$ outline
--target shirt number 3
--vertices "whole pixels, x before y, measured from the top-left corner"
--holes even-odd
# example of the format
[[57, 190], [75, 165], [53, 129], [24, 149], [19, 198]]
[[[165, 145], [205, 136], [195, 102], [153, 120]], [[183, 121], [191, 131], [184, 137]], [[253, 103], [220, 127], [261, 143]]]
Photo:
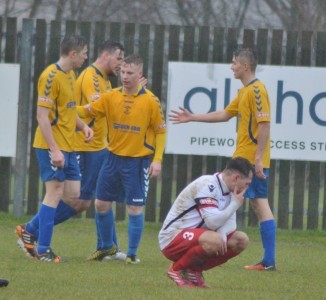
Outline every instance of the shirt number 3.
[[194, 238], [194, 233], [192, 232], [187, 232], [187, 231], [183, 233], [183, 238], [190, 241], [191, 240]]

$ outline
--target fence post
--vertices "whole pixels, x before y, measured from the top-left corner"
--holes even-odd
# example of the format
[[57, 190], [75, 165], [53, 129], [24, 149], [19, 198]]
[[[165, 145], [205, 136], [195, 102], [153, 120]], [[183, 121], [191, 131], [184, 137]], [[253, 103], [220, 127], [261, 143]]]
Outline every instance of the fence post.
[[310, 161], [309, 175], [309, 179], [308, 200], [308, 210], [307, 229], [312, 230], [317, 229], [318, 227], [318, 217], [319, 211], [318, 213], [319, 200], [320, 178], [320, 163], [315, 161], [311, 162]]
[[84, 62], [82, 66], [78, 71], [77, 73], [80, 74], [84, 69], [88, 67], [91, 62], [90, 57], [91, 57], [90, 52], [91, 31], [91, 23], [86, 21], [82, 22], [80, 22], [80, 33], [88, 42], [88, 53], [87, 58]]
[[48, 54], [47, 61], [46, 65], [48, 65], [55, 62], [59, 59], [60, 50], [60, 46], [62, 38], [61, 33], [61, 22], [59, 21], [51, 21], [50, 34], [50, 40], [48, 48]]
[[23, 21], [21, 50], [20, 67], [20, 79], [19, 100], [18, 117], [17, 140], [17, 144], [15, 166], [14, 173], [15, 177], [14, 188], [14, 207], [13, 212], [14, 216], [19, 217], [24, 216], [24, 202], [26, 186], [27, 166], [28, 140], [29, 130], [30, 112], [29, 108], [31, 104], [30, 89], [32, 62], [32, 49], [33, 27], [34, 27], [32, 19], [24, 19]]
[[[109, 30], [109, 39], [113, 40], [114, 41], [120, 41], [121, 29], [121, 25], [122, 24], [118, 23], [113, 22], [115, 23], [110, 23]], [[119, 85], [121, 85], [119, 81], [119, 77], [117, 76], [115, 77], [111, 77], [110, 80], [112, 87], [116, 87]], [[126, 55], [126, 51], [130, 51], [126, 48], [130, 46], [131, 45], [126, 44], [124, 45], [125, 49], [125, 57]], [[134, 46], [134, 45], [133, 44], [131, 49], [133, 52]], [[144, 70], [145, 68], [145, 63], [144, 65]]]
[[295, 164], [294, 179], [295, 177], [294, 188], [293, 210], [292, 227], [294, 229], [303, 229], [304, 206], [304, 202], [305, 180], [305, 170], [306, 162], [302, 161], [296, 161]]

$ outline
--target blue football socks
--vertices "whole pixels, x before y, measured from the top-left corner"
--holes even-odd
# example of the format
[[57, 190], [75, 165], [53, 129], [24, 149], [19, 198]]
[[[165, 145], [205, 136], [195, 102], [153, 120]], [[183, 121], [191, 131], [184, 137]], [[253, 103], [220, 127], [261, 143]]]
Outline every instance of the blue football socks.
[[26, 230], [38, 239], [39, 231], [39, 211], [32, 219], [32, 220], [27, 223], [26, 226]]
[[96, 250], [102, 249], [103, 248], [102, 243], [102, 241], [99, 227], [98, 222], [99, 224], [98, 220], [97, 213], [96, 211], [95, 214], [94, 218], [96, 227], [97, 239], [97, 243]]
[[264, 250], [264, 255], [262, 261], [264, 264], [269, 265], [275, 265], [275, 255], [276, 233], [276, 227], [275, 220], [273, 219], [271, 220], [264, 221], [260, 223], [260, 233], [263, 246]]
[[67, 220], [73, 216], [77, 214], [77, 211], [63, 201], [61, 199], [57, 207], [55, 216], [54, 223], [56, 225], [61, 223]]
[[128, 247], [127, 256], [129, 256], [136, 255], [137, 249], [140, 242], [144, 226], [144, 214], [142, 213], [138, 215], [129, 215], [128, 234], [129, 245]]
[[[113, 221], [109, 220], [110, 224], [112, 221], [113, 227], [113, 233], [112, 231], [113, 237], [113, 242], [119, 249], [118, 244], [116, 230], [115, 228], [114, 217], [113, 209], [110, 209], [109, 213], [108, 211], [108, 217], [113, 219], [111, 220]], [[97, 239], [97, 244], [96, 248], [97, 250], [103, 248], [102, 244], [102, 240], [100, 235], [99, 233], [98, 222], [94, 222], [96, 223]]]
[[56, 208], [51, 207], [44, 204], [42, 204], [38, 214], [39, 216], [39, 237], [38, 242], [39, 244], [37, 248], [38, 253], [41, 254], [45, 253], [47, 249], [49, 249], [51, 242], [53, 233], [54, 223], [54, 218], [56, 210]]
[[[73, 208], [64, 202], [61, 199], [56, 209], [56, 211], [54, 219], [54, 225], [60, 224], [78, 213]], [[31, 221], [27, 223], [26, 228], [28, 232], [35, 236], [36, 240], [38, 240], [39, 234], [39, 213], [33, 217]]]
[[114, 225], [113, 215], [111, 211], [112, 210], [111, 208], [109, 212], [103, 213], [95, 212], [95, 216], [96, 226], [98, 233], [98, 237], [102, 242], [101, 248], [106, 250], [112, 248], [113, 244], [113, 223]]

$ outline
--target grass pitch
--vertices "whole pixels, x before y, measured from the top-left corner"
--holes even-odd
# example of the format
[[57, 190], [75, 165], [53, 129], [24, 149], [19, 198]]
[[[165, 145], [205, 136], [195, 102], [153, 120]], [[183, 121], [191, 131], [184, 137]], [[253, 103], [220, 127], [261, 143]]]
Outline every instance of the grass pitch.
[[[161, 224], [146, 224], [145, 229], [138, 255], [142, 263], [138, 265], [126, 265], [120, 261], [87, 262], [86, 257], [94, 250], [96, 241], [95, 234], [95, 226], [92, 219], [73, 219], [55, 227], [52, 245], [54, 251], [66, 259], [67, 263], [58, 264], [37, 262], [27, 258], [16, 245], [17, 238], [14, 231], [16, 225], [27, 221], [27, 218], [17, 219], [8, 214], [0, 213], [0, 248], [2, 256], [0, 262], [0, 278], [4, 277], [10, 280], [8, 287], [0, 288], [0, 299], [117, 299], [126, 300], [167, 299], [171, 300], [178, 299], [297, 299], [326, 299], [325, 279], [326, 275], [326, 233], [321, 231], [297, 231], [277, 230], [277, 272], [265, 272], [247, 271], [243, 269], [243, 265], [255, 263], [260, 259], [262, 251], [257, 227], [243, 230], [249, 235], [251, 242], [248, 248], [239, 256], [219, 267], [209, 271], [205, 272], [205, 278], [211, 289], [188, 289], [178, 288], [165, 274], [170, 263], [158, 250], [157, 235]], [[120, 246], [122, 250], [126, 250], [127, 240], [127, 227], [126, 222], [117, 222], [117, 228]]]

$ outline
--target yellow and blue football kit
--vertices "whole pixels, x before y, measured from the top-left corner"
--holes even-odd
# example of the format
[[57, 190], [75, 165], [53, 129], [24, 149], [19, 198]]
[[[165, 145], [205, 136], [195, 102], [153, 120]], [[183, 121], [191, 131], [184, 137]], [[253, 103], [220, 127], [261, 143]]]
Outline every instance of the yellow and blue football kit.
[[[108, 135], [109, 139], [108, 149], [113, 153], [120, 156], [135, 157], [140, 157], [150, 155], [154, 153], [156, 145], [156, 135], [166, 133], [166, 126], [159, 99], [149, 91], [139, 85], [138, 91], [132, 95], [126, 94], [123, 88], [119, 88], [105, 94], [97, 101], [86, 106], [78, 110], [78, 114], [83, 118], [84, 116], [97, 117], [105, 117], [109, 131]], [[156, 157], [157, 161], [161, 161], [162, 157]]]
[[[253, 164], [257, 147], [258, 125], [261, 122], [270, 122], [270, 101], [265, 86], [259, 80], [255, 79], [246, 86], [239, 90], [237, 97], [226, 107], [226, 111], [233, 116], [238, 116], [238, 134], [236, 151], [233, 156], [238, 156], [246, 158]], [[265, 148], [262, 159], [263, 167], [263, 171], [265, 175], [265, 179], [259, 178], [254, 174], [252, 181], [244, 195], [247, 199], [268, 199], [270, 156], [270, 138]], [[260, 222], [260, 232], [264, 250], [264, 255], [260, 264], [262, 264], [268, 268], [275, 269], [275, 233], [276, 227], [274, 218]]]
[[[108, 130], [105, 117], [99, 117], [95, 118], [87, 117], [82, 120], [93, 130], [94, 134], [93, 138], [89, 143], [85, 143], [85, 139], [83, 133], [79, 131], [76, 132], [75, 145], [75, 149], [77, 153], [77, 157], [82, 177], [81, 182], [81, 190], [80, 199], [87, 200], [93, 199], [95, 195], [96, 184], [99, 172], [104, 160], [106, 159], [108, 154], [107, 145], [107, 134]], [[97, 101], [101, 96], [104, 93], [112, 90], [111, 84], [108, 77], [100, 67], [95, 63], [86, 68], [78, 77], [76, 84], [77, 105], [82, 106]]]
[[149, 179], [149, 175], [150, 155], [155, 152], [154, 161], [161, 162], [164, 148], [164, 138], [160, 141], [159, 135], [165, 137], [166, 131], [166, 126], [159, 99], [149, 91], [139, 85], [137, 92], [131, 95], [126, 94], [123, 88], [119, 88], [105, 94], [96, 102], [77, 109], [81, 117], [85, 115], [93, 117], [101, 116], [106, 118], [108, 129], [109, 127], [109, 141], [108, 148], [110, 152], [109, 157], [105, 162], [101, 170], [98, 181], [96, 194], [98, 199], [105, 201], [119, 201], [126, 200], [127, 204], [137, 206], [145, 205]]
[[[153, 162], [161, 162], [163, 154], [166, 134], [166, 126], [162, 110], [159, 99], [140, 85], [135, 93], [130, 95], [125, 92], [124, 88], [119, 88], [105, 94], [97, 101], [86, 106], [82, 107], [78, 107], [78, 113], [82, 118], [84, 114], [92, 117], [96, 117], [100, 116], [105, 117], [109, 131], [108, 137], [108, 143], [109, 155], [102, 166], [97, 183], [96, 194], [97, 199], [103, 201], [121, 201], [125, 200], [128, 205], [133, 206], [145, 206], [149, 183], [150, 155], [154, 153]], [[130, 259], [135, 259], [136, 252], [140, 241], [144, 224], [144, 218], [143, 213], [135, 215], [129, 213], [128, 235], [129, 241], [127, 255]], [[109, 218], [104, 214], [97, 213], [98, 229], [102, 238], [102, 245], [103, 249], [108, 249], [112, 244], [112, 233], [109, 224]]]
[[80, 173], [78, 164], [76, 159], [76, 155], [73, 148], [74, 142], [77, 115], [76, 110], [75, 85], [76, 78], [74, 71], [64, 72], [58, 64], [52, 64], [44, 70], [39, 79], [38, 84], [38, 96], [37, 105], [43, 107], [50, 109], [49, 115], [53, 136], [58, 147], [63, 153], [65, 157], [65, 167], [61, 169], [53, 165], [51, 160], [49, 148], [39, 126], [36, 130], [33, 146], [37, 151], [37, 155], [40, 167], [42, 181], [49, 181], [55, 179], [59, 181], [70, 180], [80, 180]]
[[[253, 165], [255, 160], [255, 154], [257, 146], [258, 124], [261, 122], [270, 122], [270, 101], [265, 87], [259, 80], [255, 80], [243, 87], [239, 91], [237, 97], [225, 108], [226, 112], [233, 116], [237, 116], [238, 120], [238, 129], [236, 150], [232, 157], [242, 157], [248, 159]], [[269, 168], [270, 164], [270, 148], [269, 146], [270, 142], [269, 140], [267, 146], [265, 149], [262, 160], [264, 168]]]
[[[101, 68], [94, 63], [83, 71], [79, 76], [76, 83], [76, 97], [78, 106], [82, 106], [87, 104], [92, 103], [99, 99], [103, 93], [107, 92], [112, 90], [111, 84], [109, 80], [107, 75], [101, 70]], [[107, 129], [106, 122], [105, 118], [101, 117], [95, 118], [87, 117], [82, 120], [90, 127], [91, 127], [94, 133], [93, 139], [89, 143], [85, 143], [85, 138], [82, 132], [77, 132], [76, 134], [75, 143], [74, 147], [75, 151], [96, 151], [101, 150], [107, 147]]]
[[[265, 87], [259, 80], [255, 79], [247, 85], [240, 89], [237, 96], [225, 109], [229, 114], [238, 118], [238, 124], [237, 145], [233, 157], [242, 157], [248, 159], [253, 165], [255, 162], [255, 155], [257, 147], [258, 125], [261, 122], [270, 122], [270, 101]], [[248, 199], [267, 198], [268, 196], [269, 171], [270, 161], [270, 141], [269, 139], [263, 154], [262, 161], [266, 179], [262, 179], [254, 176], [250, 185], [245, 194]]]
[[[76, 125], [76, 120], [77, 116], [76, 111], [75, 83], [76, 79], [74, 72], [72, 71], [66, 73], [60, 68], [58, 64], [52, 64], [45, 69], [41, 75], [38, 82], [38, 98], [37, 105], [43, 107], [50, 109], [49, 118], [51, 123], [53, 135], [57, 145], [60, 150], [68, 152], [74, 151], [74, 141]], [[47, 149], [49, 148], [39, 127], [37, 127], [33, 146], [36, 148]]]

